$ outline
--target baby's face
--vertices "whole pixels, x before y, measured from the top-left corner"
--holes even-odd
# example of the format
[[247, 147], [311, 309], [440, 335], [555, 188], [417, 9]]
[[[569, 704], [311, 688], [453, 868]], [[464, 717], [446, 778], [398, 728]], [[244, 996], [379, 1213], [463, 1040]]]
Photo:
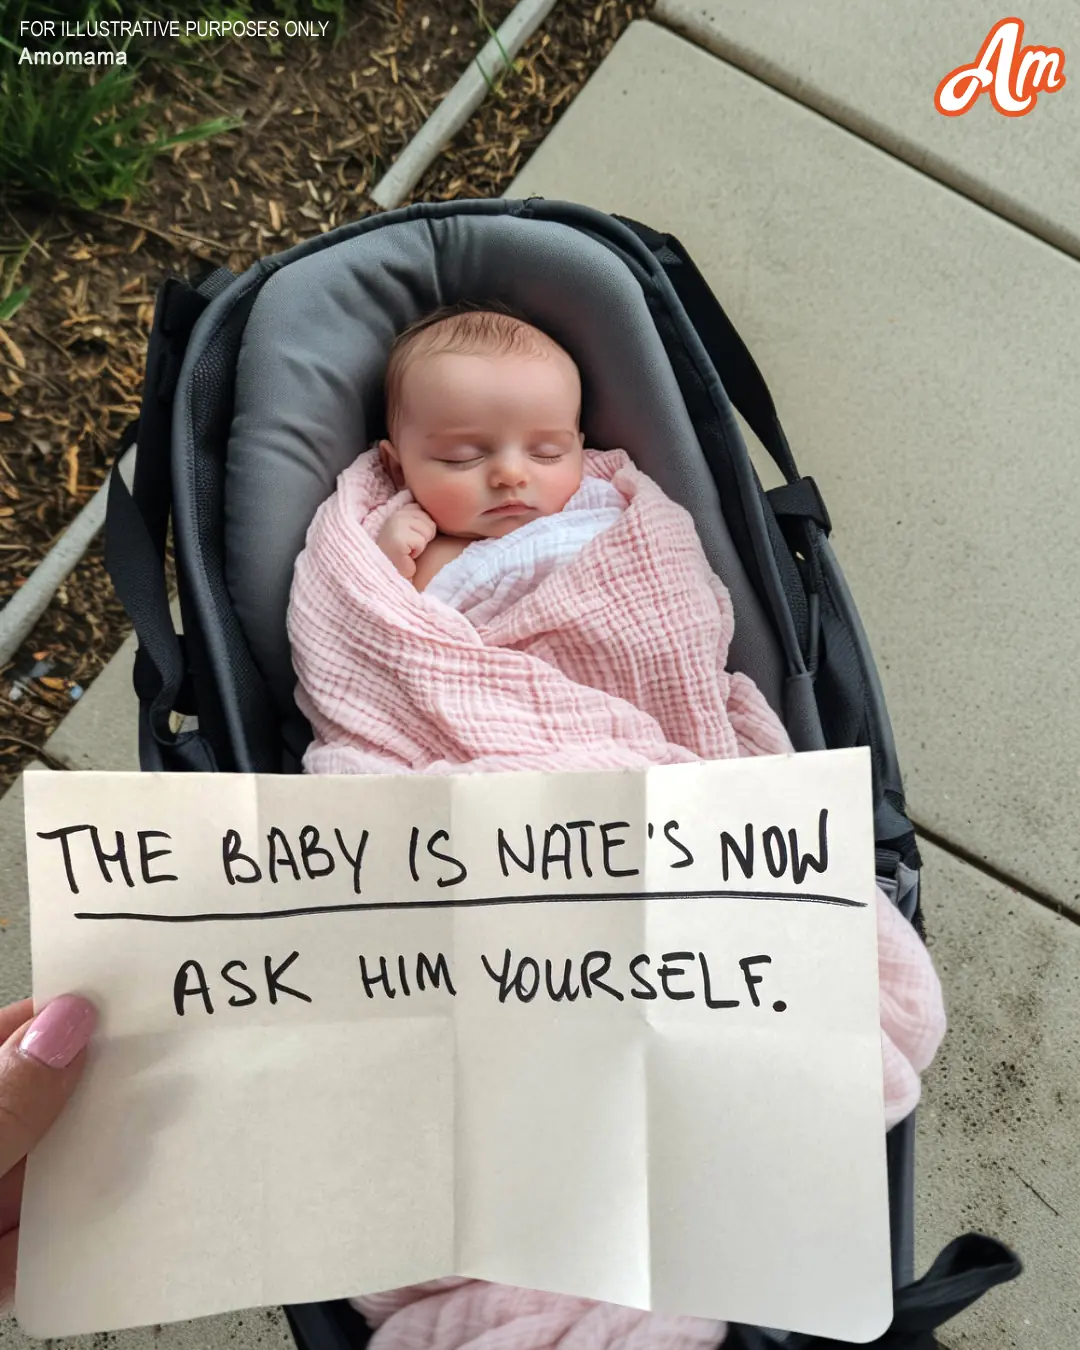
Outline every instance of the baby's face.
[[581, 484], [584, 460], [583, 437], [578, 428], [580, 381], [575, 365], [566, 355], [554, 349], [546, 355], [440, 353], [418, 358], [404, 373], [394, 443], [382, 442], [383, 454], [398, 463], [405, 484], [443, 534], [470, 539], [501, 536], [534, 519], [561, 511]]

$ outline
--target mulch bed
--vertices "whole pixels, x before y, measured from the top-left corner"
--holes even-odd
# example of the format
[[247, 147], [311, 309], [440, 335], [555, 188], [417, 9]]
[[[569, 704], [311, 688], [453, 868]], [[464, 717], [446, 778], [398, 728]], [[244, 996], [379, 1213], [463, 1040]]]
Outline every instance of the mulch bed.
[[[158, 161], [150, 187], [138, 202], [93, 213], [47, 212], [22, 204], [0, 209], [0, 244], [34, 241], [17, 283], [31, 286], [31, 298], [0, 331], [0, 594], [11, 595], [102, 483], [122, 429], [136, 416], [155, 292], [166, 275], [190, 275], [202, 261], [226, 264], [239, 273], [261, 257], [378, 210], [366, 195], [488, 39], [471, 0], [358, 1], [339, 45], [293, 42], [276, 58], [260, 41], [236, 41], [218, 46], [198, 68], [154, 67], [153, 81], [177, 129], [226, 113], [244, 116], [242, 128], [204, 144], [180, 147]], [[422, 179], [409, 201], [500, 196], [632, 20], [647, 16], [653, 0], [561, 0], [501, 84]], [[0, 670], [0, 791], [7, 788], [118, 648], [130, 629], [103, 567], [100, 538], [66, 582], [14, 660]], [[488, 0], [483, 13], [496, 28], [512, 8], [514, 0]]]

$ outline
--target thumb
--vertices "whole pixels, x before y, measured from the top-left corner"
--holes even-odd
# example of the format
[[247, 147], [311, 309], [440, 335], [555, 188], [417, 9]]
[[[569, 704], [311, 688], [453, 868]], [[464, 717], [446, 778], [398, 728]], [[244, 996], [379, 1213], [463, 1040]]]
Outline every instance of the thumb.
[[4, 1175], [41, 1140], [71, 1095], [81, 1075], [85, 1059], [83, 1052], [96, 1023], [96, 1010], [86, 999], [64, 994], [48, 1003], [30, 1023], [17, 1027], [0, 1048], [0, 1178]]

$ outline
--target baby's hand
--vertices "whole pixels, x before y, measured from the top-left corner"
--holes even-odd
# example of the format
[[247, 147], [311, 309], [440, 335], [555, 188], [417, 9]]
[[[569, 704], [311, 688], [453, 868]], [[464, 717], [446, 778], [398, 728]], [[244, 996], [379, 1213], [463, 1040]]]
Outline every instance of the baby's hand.
[[416, 573], [416, 561], [437, 533], [437, 525], [420, 505], [414, 502], [401, 507], [383, 526], [377, 539], [377, 545], [391, 561], [404, 578], [411, 580]]

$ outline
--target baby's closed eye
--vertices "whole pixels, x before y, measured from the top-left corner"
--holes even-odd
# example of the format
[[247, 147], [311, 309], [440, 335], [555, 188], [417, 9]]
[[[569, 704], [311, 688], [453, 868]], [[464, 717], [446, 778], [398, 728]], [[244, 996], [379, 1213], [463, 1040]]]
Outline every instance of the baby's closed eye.
[[[489, 452], [473, 447], [463, 447], [447, 454], [437, 456], [435, 462], [452, 466], [466, 467], [480, 464], [488, 458]], [[554, 444], [531, 447], [528, 452], [534, 459], [541, 461], [555, 461], [564, 458], [568, 452], [567, 448]]]

